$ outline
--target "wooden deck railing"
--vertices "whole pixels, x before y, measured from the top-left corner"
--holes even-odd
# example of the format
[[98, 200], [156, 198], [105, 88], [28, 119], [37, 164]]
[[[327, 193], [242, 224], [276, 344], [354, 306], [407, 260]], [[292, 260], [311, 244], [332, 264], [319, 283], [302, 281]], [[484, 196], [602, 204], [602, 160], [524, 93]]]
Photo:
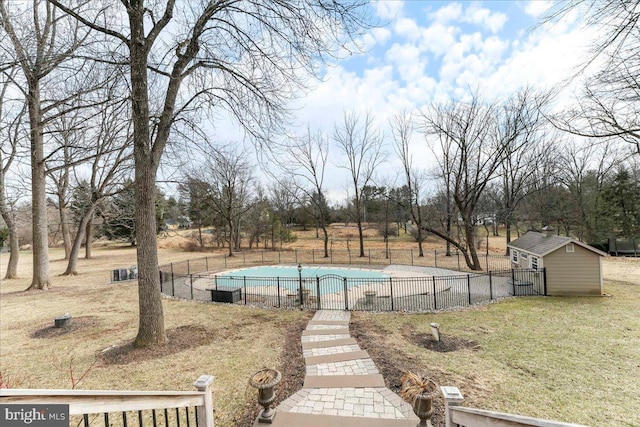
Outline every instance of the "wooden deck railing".
[[[183, 426], [214, 427], [214, 418], [213, 401], [211, 390], [214, 377], [203, 375], [194, 382], [197, 391], [131, 391], [69, 390], [7, 389], [0, 389], [0, 403], [5, 404], [37, 405], [58, 404], [69, 404], [69, 416], [79, 418], [78, 425], [92, 426], [97, 418], [103, 418], [105, 427], [110, 425], [109, 414], [122, 419], [117, 425], [147, 425], [152, 422], [153, 426], [174, 424]], [[144, 414], [143, 411], [152, 411]], [[91, 422], [89, 415], [93, 416]]]
[[462, 395], [456, 387], [440, 387], [445, 400], [445, 413], [446, 427], [483, 427], [487, 426], [496, 427], [524, 427], [528, 426], [535, 427], [586, 427], [581, 425], [529, 417], [479, 409], [459, 406], [464, 399]]

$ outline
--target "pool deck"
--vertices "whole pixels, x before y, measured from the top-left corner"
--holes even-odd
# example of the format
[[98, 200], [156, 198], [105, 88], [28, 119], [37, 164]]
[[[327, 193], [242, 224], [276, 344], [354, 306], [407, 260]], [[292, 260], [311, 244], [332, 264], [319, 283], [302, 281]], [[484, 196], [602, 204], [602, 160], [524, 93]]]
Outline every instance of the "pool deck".
[[[415, 426], [419, 420], [413, 413], [411, 406], [390, 390], [386, 388], [384, 379], [366, 351], [362, 350], [350, 335], [349, 326], [351, 313], [346, 311], [330, 310], [318, 310], [302, 334], [301, 340], [306, 367], [305, 381], [302, 389], [282, 402], [276, 409], [276, 414], [272, 426], [361, 426], [365, 427], [399, 426]], [[256, 421], [255, 426], [264, 426]]]

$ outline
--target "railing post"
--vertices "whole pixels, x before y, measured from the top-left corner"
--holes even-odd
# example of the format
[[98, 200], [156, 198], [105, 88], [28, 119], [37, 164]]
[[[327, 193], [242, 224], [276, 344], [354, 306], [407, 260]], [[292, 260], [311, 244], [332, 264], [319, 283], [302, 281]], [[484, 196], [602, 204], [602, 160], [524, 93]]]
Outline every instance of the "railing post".
[[489, 284], [490, 296], [490, 300], [493, 300], [493, 296], [492, 279], [492, 272], [490, 271], [488, 272], [489, 278]]
[[440, 389], [444, 398], [445, 402], [445, 411], [444, 415], [445, 419], [445, 427], [453, 427], [453, 422], [452, 424], [451, 417], [450, 408], [454, 406], [459, 406], [464, 400], [463, 396], [457, 387], [449, 386], [441, 386]]
[[391, 310], [394, 311], [394, 304], [393, 287], [393, 277], [391, 277], [389, 278], [390, 282], [390, 292], [391, 306]]
[[192, 385], [199, 391], [204, 393], [204, 405], [200, 406], [197, 412], [197, 422], [200, 427], [214, 427], [214, 413], [212, 391], [212, 384], [214, 380], [214, 377], [209, 375], [201, 375]]
[[343, 283], [345, 302], [345, 310], [348, 310], [348, 290], [347, 279], [345, 276], [343, 279]]
[[471, 285], [470, 274], [467, 274], [467, 278], [468, 296], [468, 300], [470, 306], [472, 304], [471, 293]]
[[437, 306], [436, 287], [436, 277], [434, 276], [432, 277], [433, 285], [433, 296], [434, 306], [434, 310], [437, 310]]
[[280, 309], [281, 305], [280, 286], [280, 278], [278, 275], [277, 280], [277, 296], [278, 306]]
[[320, 279], [317, 275], [316, 277], [317, 291], [317, 309], [320, 310], [321, 310], [321, 303], [320, 284]]
[[513, 269], [511, 269], [512, 287], [512, 295], [515, 296], [516, 296], [515, 289], [515, 270]]
[[547, 296], [547, 281], [546, 268], [543, 268], [543, 276], [544, 296]]
[[170, 263], [171, 279], [172, 290], [174, 287], [174, 278], [173, 263]]
[[247, 305], [247, 289], [246, 280], [246, 276], [243, 276], [244, 294], [244, 304]]

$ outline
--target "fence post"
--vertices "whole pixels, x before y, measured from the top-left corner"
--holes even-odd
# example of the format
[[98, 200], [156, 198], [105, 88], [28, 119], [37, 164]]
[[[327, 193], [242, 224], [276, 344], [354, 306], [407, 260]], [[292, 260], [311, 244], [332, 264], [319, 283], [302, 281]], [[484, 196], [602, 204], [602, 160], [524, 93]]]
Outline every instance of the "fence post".
[[547, 281], [546, 268], [543, 268], [543, 276], [544, 296], [547, 296]]
[[345, 302], [345, 310], [348, 310], [348, 290], [347, 279], [345, 276], [343, 279], [343, 283]]
[[471, 297], [471, 285], [470, 274], [467, 274], [467, 278], [468, 296], [468, 300], [470, 306], [472, 304]]
[[244, 294], [244, 304], [247, 305], [247, 289], [246, 280], [246, 276], [243, 276]]
[[490, 300], [493, 300], [493, 296], [492, 281], [492, 272], [490, 271], [488, 272], [489, 278], [489, 284], [490, 296]]
[[277, 280], [277, 294], [278, 308], [282, 307], [281, 306], [280, 287], [280, 278], [278, 275]]
[[214, 419], [212, 389], [212, 384], [214, 380], [214, 376], [205, 375], [201, 375], [192, 385], [199, 391], [204, 393], [204, 405], [200, 406], [197, 412], [197, 424], [202, 427], [214, 427]]
[[454, 406], [458, 406], [464, 401], [464, 397], [460, 392], [458, 388], [450, 386], [441, 386], [440, 389], [444, 398], [445, 402], [445, 411], [444, 415], [445, 419], [445, 427], [453, 427], [453, 422], [452, 424], [451, 417], [450, 408]]
[[434, 306], [434, 310], [437, 310], [437, 306], [436, 287], [436, 277], [434, 276], [432, 277], [433, 285], [433, 294]]
[[393, 287], [393, 278], [391, 277], [389, 278], [390, 282], [390, 286], [391, 310], [394, 311], [395, 311], [394, 304]]
[[515, 289], [515, 270], [513, 269], [511, 269], [512, 287], [512, 295], [515, 296], [516, 296]]
[[194, 298], [193, 283], [193, 276], [194, 275], [190, 274], [190, 292], [191, 300], [195, 299]]
[[320, 284], [320, 279], [317, 275], [316, 277], [317, 291], [317, 309], [320, 310], [321, 310]]

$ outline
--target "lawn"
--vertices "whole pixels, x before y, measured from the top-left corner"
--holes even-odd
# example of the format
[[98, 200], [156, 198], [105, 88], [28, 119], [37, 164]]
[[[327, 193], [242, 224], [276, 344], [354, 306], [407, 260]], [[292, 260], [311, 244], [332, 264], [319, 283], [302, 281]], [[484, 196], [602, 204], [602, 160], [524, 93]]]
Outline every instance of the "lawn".
[[[441, 384], [459, 386], [470, 406], [593, 425], [640, 425], [640, 384], [636, 378], [640, 368], [640, 260], [605, 260], [605, 298], [524, 298], [507, 300], [478, 308], [445, 313], [419, 315], [355, 313], [356, 327], [367, 335], [370, 353], [399, 369], [426, 370]], [[132, 282], [109, 284], [109, 270], [134, 264], [135, 250], [128, 247], [96, 247], [93, 260], [80, 260], [80, 276], [58, 277], [65, 267], [60, 249], [51, 249], [53, 289], [43, 292], [21, 292], [28, 286], [31, 266], [30, 253], [21, 253], [20, 273], [23, 278], [0, 284], [0, 374], [14, 388], [69, 388], [89, 369], [76, 388], [91, 389], [191, 390], [194, 379], [203, 373], [215, 375], [214, 397], [217, 426], [236, 426], [255, 396], [247, 386], [249, 375], [264, 366], [286, 368], [287, 358], [282, 356], [286, 335], [309, 319], [309, 314], [296, 311], [265, 310], [220, 304], [215, 305], [164, 299], [165, 323], [173, 337], [190, 336], [183, 349], [161, 350], [139, 358], [105, 359], [106, 350], [133, 340], [137, 329], [137, 289]], [[444, 354], [419, 347], [430, 322], [440, 322], [444, 337], [467, 345]], [[77, 327], [64, 335], [50, 334], [53, 318], [66, 312], [72, 314]], [[201, 256], [172, 249], [160, 249], [161, 263]], [[2, 254], [3, 272], [8, 255]]]
[[[405, 315], [357, 313], [354, 317], [356, 329], [365, 331], [367, 348], [374, 358], [391, 359], [399, 372], [404, 369], [426, 372], [440, 384], [457, 386], [465, 396], [465, 405], [487, 409], [590, 425], [625, 426], [640, 426], [640, 382], [638, 378], [640, 363], [640, 261], [621, 263], [611, 260], [607, 269], [613, 272], [635, 266], [635, 282], [605, 280], [605, 290], [611, 297], [564, 298], [560, 297], [511, 299], [474, 309], [435, 314]], [[430, 335], [430, 322], [439, 322], [444, 339], [468, 344], [455, 351], [445, 352], [433, 351], [425, 348]]]

